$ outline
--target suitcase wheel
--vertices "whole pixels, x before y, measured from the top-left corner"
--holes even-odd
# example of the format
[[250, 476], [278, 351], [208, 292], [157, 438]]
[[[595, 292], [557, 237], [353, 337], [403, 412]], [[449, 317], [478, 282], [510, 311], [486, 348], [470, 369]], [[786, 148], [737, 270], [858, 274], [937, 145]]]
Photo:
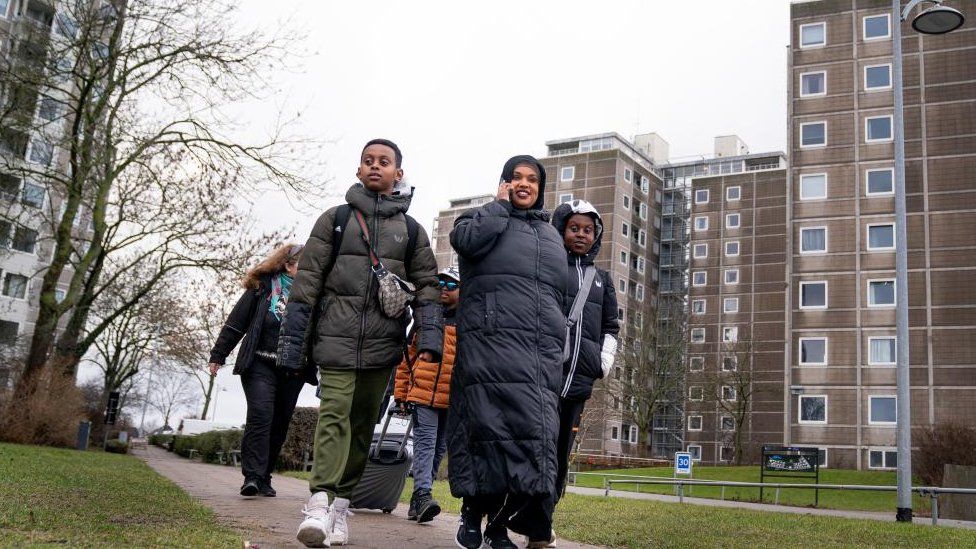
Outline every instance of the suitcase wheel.
[[391, 514], [394, 509], [390, 508], [388, 509], [384, 509], [381, 511], [385, 514]]

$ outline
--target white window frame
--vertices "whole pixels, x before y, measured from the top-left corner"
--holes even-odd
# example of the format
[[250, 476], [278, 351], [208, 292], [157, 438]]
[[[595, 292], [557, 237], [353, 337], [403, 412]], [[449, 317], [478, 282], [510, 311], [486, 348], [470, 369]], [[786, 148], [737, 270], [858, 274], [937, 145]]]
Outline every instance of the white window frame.
[[[692, 287], [702, 287], [707, 285], [707, 271], [692, 271]], [[703, 283], [697, 283], [696, 280], [698, 274], [703, 274]]]
[[[821, 337], [802, 337], [798, 338], [798, 345], [797, 350], [798, 364], [801, 366], [824, 366], [828, 365], [829, 347], [829, 338], [825, 336]], [[822, 362], [803, 361], [803, 344], [807, 341], [824, 341], [824, 356]]]
[[[862, 90], [865, 92], [880, 92], [892, 90], [892, 82], [893, 78], [892, 71], [892, 63], [881, 63], [879, 64], [873, 64], [865, 65], [862, 70]], [[887, 67], [888, 71], [888, 84], [884, 86], [869, 86], [867, 73], [869, 68], [877, 68], [880, 67]]]
[[[701, 462], [702, 460], [701, 455], [702, 451], [701, 445], [686, 445], [686, 451], [692, 455], [692, 461]], [[692, 448], [696, 449], [693, 452]]]
[[[828, 468], [828, 448], [824, 447], [818, 449], [818, 468], [821, 469]], [[820, 452], [823, 452], [823, 458], [821, 461], [819, 456]]]
[[[862, 38], [864, 42], [880, 41], [885, 40], [891, 40], [891, 21], [890, 14], [886, 13], [881, 14], [867, 15], [862, 18]], [[887, 34], [883, 36], [869, 37], [867, 35], [867, 20], [870, 19], [879, 18], [880, 17], [884, 17], [887, 25]]]
[[[897, 448], [893, 447], [868, 447], [868, 456], [867, 463], [868, 469], [875, 470], [892, 470], [896, 467], [888, 465], [887, 454], [892, 453], [896, 454], [896, 460], [897, 458]], [[871, 465], [870, 454], [873, 452], [881, 452], [883, 465], [880, 467], [875, 467]]]
[[[741, 200], [741, 186], [730, 186], [726, 188], [726, 200], [730, 202], [737, 201]], [[737, 197], [733, 198], [730, 195], [730, 193], [733, 189], [736, 190]]]
[[[691, 329], [690, 334], [690, 340], [692, 344], [702, 344], [706, 342], [705, 339], [706, 335], [705, 332], [705, 328], [701, 327], [696, 327]], [[696, 341], [695, 333], [700, 333], [701, 337], [699, 341]]]
[[[867, 280], [867, 288], [868, 308], [887, 309], [891, 309], [895, 307], [897, 302], [897, 287], [895, 278], [876, 278]], [[890, 304], [877, 304], [873, 303], [871, 288], [872, 282], [891, 282], [893, 285], [894, 302]]]
[[[827, 43], [826, 22], [819, 22], [815, 23], [802, 24], [799, 26], [798, 37], [799, 45], [800, 49], [814, 49], [826, 47]], [[823, 27], [823, 42], [811, 44], [803, 44], [803, 30], [807, 27], [813, 27], [815, 26], [819, 26]]]
[[[692, 315], [701, 315], [706, 314], [707, 308], [707, 300], [703, 299], [693, 299], [692, 302]], [[701, 305], [701, 310], [699, 311], [695, 309], [697, 305]]]
[[627, 251], [620, 251], [620, 263], [625, 266], [628, 266], [629, 264]]
[[633, 173], [632, 169], [628, 168], [625, 168], [624, 173], [624, 177], [625, 181], [630, 182], [634, 181], [633, 180]]
[[[867, 250], [873, 252], [887, 252], [894, 251], [896, 246], [896, 227], [894, 222], [886, 222], [884, 223], [870, 223], [866, 224], [865, 242]], [[870, 236], [871, 228], [876, 227], [881, 227], [884, 226], [890, 226], [892, 233], [892, 245], [889, 247], [872, 247], [871, 245]]]
[[[799, 293], [798, 298], [799, 308], [802, 310], [826, 310], [829, 306], [829, 282], [826, 280], [810, 280], [808, 281], [800, 281], [798, 287]], [[813, 285], [815, 284], [823, 284], [825, 297], [824, 301], [824, 305], [803, 305], [803, 287], [807, 285]]]
[[[708, 243], [700, 243], [698, 244], [694, 244], [692, 249], [693, 253], [693, 259], [707, 259], [708, 255]], [[698, 254], [698, 248], [702, 247], [705, 252], [701, 255]]]
[[[892, 335], [888, 336], [868, 336], [868, 342], [867, 357], [869, 366], [880, 366], [887, 367], [896, 366], [897, 362], [897, 337]], [[888, 340], [894, 342], [894, 351], [892, 355], [892, 360], [889, 362], [878, 362], [872, 360], [871, 351], [871, 343], [875, 340]]]
[[[726, 229], [737, 229], [741, 228], [741, 213], [737, 212], [733, 213], [726, 214]], [[734, 216], [736, 223], [732, 224], [731, 220]]]
[[647, 219], [648, 211], [648, 207], [646, 202], [640, 202], [638, 209], [640, 219], [645, 220]]
[[[829, 248], [829, 231], [827, 226], [811, 226], [809, 227], [803, 227], [799, 228], [800, 238], [798, 245], [800, 255], [821, 255], [826, 254]], [[824, 230], [824, 250], [819, 250], [809, 251], [803, 249], [803, 233], [806, 231], [812, 231], [815, 230]]]
[[646, 195], [649, 191], [649, 180], [647, 176], [641, 175], [641, 191]]
[[[878, 426], [895, 426], [897, 423], [897, 395], [868, 395], [869, 402], [868, 409], [868, 424]], [[872, 401], [876, 399], [889, 399], [894, 400], [895, 408], [895, 421], [881, 421], [873, 419], [872, 408]]]
[[627, 280], [622, 278], [621, 278], [619, 279], [618, 280], [618, 291], [626, 295], [627, 291]]
[[638, 440], [638, 430], [636, 425], [631, 425], [629, 429], [629, 442], [632, 444], [636, 444]]
[[644, 287], [642, 283], [637, 283], [635, 287], [635, 297], [639, 303], [644, 301]]
[[[798, 395], [797, 406], [797, 423], [803, 425], [824, 425], [828, 424], [829, 418], [829, 400], [828, 395], [824, 394], [814, 395], [806, 395], [802, 394]], [[802, 401], [805, 399], [810, 399], [812, 398], [823, 399], [824, 405], [824, 420], [806, 420], [802, 419], [802, 410], [803, 412]]]
[[559, 195], [557, 203], [561, 205], [565, 203], [570, 202], [573, 200], [573, 194], [571, 193], [564, 193]]
[[611, 425], [610, 434], [610, 439], [613, 441], [619, 441], [620, 426], [616, 425]]
[[646, 270], [646, 261], [644, 257], [638, 255], [637, 260], [637, 272], [641, 274], [644, 274]]
[[624, 209], [625, 210], [630, 211], [631, 209], [631, 202], [632, 200], [630, 195], [623, 194], [622, 197], [622, 205]]
[[722, 328], [722, 343], [736, 343], [738, 340], [738, 326], [727, 326]]
[[[723, 274], [723, 283], [727, 285], [735, 285], [739, 284], [740, 274], [739, 269], [735, 268], [733, 269], [726, 269]], [[735, 273], [735, 282], [728, 282], [728, 275], [733, 272]]]
[[[799, 148], [804, 149], [810, 149], [823, 148], [827, 146], [829, 138], [827, 120], [819, 120], [821, 121], [816, 121], [800, 123], [799, 128]], [[803, 131], [806, 126], [820, 125], [822, 124], [824, 128], [824, 139], [823, 143], [811, 144], [803, 144]]]
[[[865, 170], [865, 196], [873, 197], [876, 196], [894, 196], [894, 168], [872, 168]], [[887, 172], [891, 174], [891, 190], [886, 192], [871, 192], [869, 184], [870, 178], [870, 174], [877, 172]]]
[[[703, 430], [703, 416], [699, 415], [692, 416], [688, 416], [688, 431], [693, 432], [699, 432]], [[693, 427], [692, 422], [693, 420], [697, 420], [697, 428]]]
[[[735, 420], [733, 416], [729, 415], [720, 415], [719, 418], [719, 423], [718, 427], [720, 432], [735, 432]], [[732, 426], [728, 429], [725, 428], [725, 420], [728, 419], [732, 421]]]
[[[871, 144], [880, 143], [889, 143], [893, 141], [894, 134], [893, 119], [893, 115], [882, 115], [878, 116], [866, 116], [864, 119], [864, 137], [865, 143]], [[891, 137], [887, 138], [877, 138], [873, 139], [869, 137], [868, 129], [870, 120], [877, 120], [880, 119], [888, 119], [889, 123]]]
[[[829, 178], [827, 173], [812, 173], [808, 174], [801, 174], [800, 178], [799, 201], [806, 201], [825, 200], [829, 193]], [[823, 185], [823, 194], [821, 195], [805, 197], [803, 191], [803, 183], [805, 178], [819, 177], [819, 175], [823, 177], [824, 184]]]
[[646, 244], [647, 240], [646, 237], [646, 231], [642, 229], [640, 229], [638, 233], [638, 243], [641, 248], [646, 248]]
[[[725, 402], [735, 402], [737, 399], [737, 392], [735, 387], [728, 385], [723, 385], [720, 389], [720, 399]], [[725, 398], [728, 396], [729, 398]]]
[[[824, 70], [815, 71], [805, 72], [800, 74], [799, 89], [801, 98], [822, 97], [826, 95], [827, 83], [827, 72]], [[806, 76], [815, 75], [818, 74], [823, 75], [823, 91], [819, 93], [803, 93], [803, 78]]]
[[[0, 272], [0, 297], [18, 301], [27, 301], [30, 297], [33, 278], [31, 276], [22, 274], [8, 270]], [[21, 297], [14, 296], [3, 293], [6, 285], [5, 282], [8, 276], [18, 276], [26, 279], [24, 286], [24, 295]]]
[[[694, 219], [694, 232], [701, 232], [709, 230], [709, 216], [696, 216]], [[699, 225], [701, 221], [704, 221], [703, 225]]]
[[[741, 253], [741, 245], [740, 241], [736, 240], [731, 240], [733, 241], [728, 241], [724, 243], [724, 255], [727, 257], [738, 257]], [[736, 253], [730, 253], [729, 246], [734, 244], [736, 248]]]
[[[723, 313], [728, 314], [734, 314], [739, 312], [739, 297], [727, 297], [723, 299]], [[735, 305], [733, 307], [729, 307], [730, 303]]]
[[[575, 166], [563, 166], [560, 170], [560, 182], [570, 182], [574, 180], [575, 176]], [[567, 169], [568, 171], [568, 177], [567, 174]]]
[[[722, 372], [733, 372], [737, 371], [737, 358], [734, 354], [730, 356], [725, 356], [721, 357], [720, 368]], [[726, 368], [726, 360], [731, 359], [732, 368]]]
[[[710, 199], [710, 189], [696, 189], [694, 192], [694, 204], [707, 204]], [[704, 200], [699, 200], [699, 193], [704, 193]]]
[[622, 224], [622, 236], [626, 237], [630, 237], [630, 232], [628, 223], [624, 222]]
[[[704, 364], [705, 356], [690, 356], [689, 359], [689, 371], [694, 372], [699, 372], [704, 370]], [[697, 361], [700, 366], [698, 367], [692, 367]]]

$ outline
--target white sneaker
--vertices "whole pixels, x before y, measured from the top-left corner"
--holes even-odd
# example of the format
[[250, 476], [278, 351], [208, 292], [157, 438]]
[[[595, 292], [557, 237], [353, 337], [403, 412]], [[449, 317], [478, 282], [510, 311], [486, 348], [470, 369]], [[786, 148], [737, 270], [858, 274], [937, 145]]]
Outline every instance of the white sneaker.
[[349, 543], [349, 533], [347, 520], [347, 516], [350, 514], [349, 509], [350, 500], [345, 498], [337, 498], [333, 501], [332, 511], [334, 524], [330, 538], [331, 545], [345, 545]]
[[329, 505], [329, 500], [327, 492], [317, 492], [312, 495], [303, 509], [304, 519], [298, 528], [297, 539], [307, 547], [330, 547], [330, 533], [333, 528], [334, 516]]

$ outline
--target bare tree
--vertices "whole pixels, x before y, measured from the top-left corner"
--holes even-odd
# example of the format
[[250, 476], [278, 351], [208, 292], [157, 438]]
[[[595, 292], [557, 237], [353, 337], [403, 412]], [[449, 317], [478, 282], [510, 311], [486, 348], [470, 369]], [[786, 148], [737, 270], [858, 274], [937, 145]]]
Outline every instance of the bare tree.
[[162, 416], [164, 426], [170, 426], [170, 419], [182, 411], [196, 406], [199, 401], [199, 396], [195, 390], [191, 375], [174, 366], [162, 365], [153, 383], [148, 392], [149, 406]]
[[[39, 182], [52, 196], [45, 213], [50, 235], [50, 262], [44, 269], [37, 322], [17, 393], [28, 394], [32, 377], [48, 363], [67, 375], [73, 375], [82, 356], [123, 312], [138, 303], [172, 272], [198, 268], [220, 271], [249, 258], [275, 238], [249, 238], [248, 214], [239, 207], [268, 188], [283, 189], [306, 200], [321, 196], [322, 184], [313, 185], [293, 171], [311, 159], [306, 142], [287, 135], [290, 120], [283, 116], [262, 142], [248, 143], [241, 139], [231, 111], [235, 105], [262, 99], [273, 88], [267, 80], [271, 67], [286, 66], [295, 53], [287, 28], [278, 36], [239, 30], [232, 23], [237, 4], [229, 0], [129, 0], [112, 3], [85, 1], [66, 3], [44, 23], [57, 33], [24, 28], [0, 77], [6, 98], [0, 111], [0, 167], [9, 177]], [[90, 313], [100, 299], [115, 292], [125, 296], [114, 310], [91, 323]], [[17, 206], [7, 216], [12, 224], [39, 213]], [[146, 275], [133, 285], [122, 287], [120, 282], [136, 270]], [[35, 103], [44, 108], [43, 127], [38, 127], [32, 114]], [[62, 297], [57, 291], [59, 283], [68, 286]]]
[[718, 431], [722, 447], [731, 448], [733, 465], [743, 464], [750, 441], [750, 427], [748, 421], [757, 388], [753, 382], [754, 346], [750, 335], [737, 335], [734, 341], [723, 342], [717, 369], [706, 373], [704, 390], [709, 399], [713, 400], [719, 417]]
[[664, 413], [666, 408], [682, 399], [685, 373], [686, 324], [683, 303], [668, 300], [662, 302], [651, 311], [649, 319], [635, 314], [635, 320], [624, 337], [616, 364], [623, 369], [619, 384], [623, 402], [623, 416], [638, 428], [638, 446], [643, 453], [648, 445], [646, 438], [654, 425], [655, 417]]

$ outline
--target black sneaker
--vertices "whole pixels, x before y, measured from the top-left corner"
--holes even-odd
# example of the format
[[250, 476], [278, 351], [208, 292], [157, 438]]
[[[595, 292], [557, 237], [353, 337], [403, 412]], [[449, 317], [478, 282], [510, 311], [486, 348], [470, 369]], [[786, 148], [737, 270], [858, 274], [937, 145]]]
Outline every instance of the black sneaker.
[[259, 496], [268, 497], [276, 497], [276, 490], [272, 486], [269, 479], [263, 479], [258, 481]]
[[429, 522], [441, 512], [441, 508], [438, 502], [434, 500], [428, 490], [424, 490], [417, 493], [417, 499], [416, 510], [417, 514], [416, 519], [419, 523]]
[[493, 549], [518, 549], [518, 546], [508, 537], [507, 532], [502, 532], [491, 534], [486, 534], [484, 541], [485, 545]]
[[240, 490], [240, 495], [247, 497], [252, 497], [257, 496], [260, 491], [257, 480], [253, 479], [246, 479]]
[[407, 514], [407, 520], [417, 520], [417, 510], [418, 492], [413, 492], [411, 497]]
[[479, 549], [482, 547], [481, 518], [480, 514], [472, 512], [469, 508], [462, 508], [458, 529], [455, 540], [458, 547], [465, 549]]

